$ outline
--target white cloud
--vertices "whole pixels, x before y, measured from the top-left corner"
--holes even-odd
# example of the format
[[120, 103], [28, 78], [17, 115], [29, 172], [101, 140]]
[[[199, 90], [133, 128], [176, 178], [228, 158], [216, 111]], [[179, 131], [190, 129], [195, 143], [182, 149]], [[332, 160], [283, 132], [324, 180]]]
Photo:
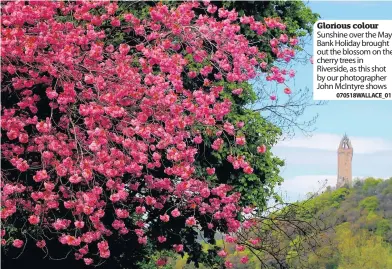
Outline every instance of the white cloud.
[[[282, 148], [302, 148], [315, 149], [329, 151], [337, 151], [338, 146], [342, 136], [340, 135], [324, 133], [317, 133], [310, 137], [301, 136], [303, 137], [294, 137], [293, 139], [283, 140], [278, 143], [275, 147]], [[379, 152], [392, 151], [392, 141], [380, 138], [372, 137], [349, 137], [350, 140], [354, 149], [354, 154], [369, 154]]]
[[337, 175], [303, 175], [301, 176], [296, 176], [290, 179], [286, 179], [281, 186], [277, 188], [277, 192], [282, 195], [284, 200], [292, 201], [305, 199], [307, 194], [311, 192], [313, 193], [321, 191], [328, 186], [336, 186]]

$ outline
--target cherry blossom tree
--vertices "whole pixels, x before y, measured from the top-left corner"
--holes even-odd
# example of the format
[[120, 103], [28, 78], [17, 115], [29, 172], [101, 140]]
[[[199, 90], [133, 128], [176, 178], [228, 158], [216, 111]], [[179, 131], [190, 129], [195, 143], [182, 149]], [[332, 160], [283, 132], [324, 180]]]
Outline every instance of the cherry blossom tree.
[[[240, 32], [241, 25], [247, 25], [260, 36], [275, 28], [281, 34], [267, 42], [275, 56], [289, 62], [294, 56], [297, 39], [284, 33], [286, 27], [279, 18], [266, 18], [262, 21], [204, 2], [185, 2], [174, 8], [159, 4], [151, 8], [142, 20], [131, 13], [120, 12], [117, 2], [97, 1], [55, 2], [51, 1], [3, 2], [2, 9], [2, 66], [1, 149], [2, 163], [1, 198], [2, 248], [22, 254], [29, 243], [50, 256], [54, 247], [64, 249], [65, 257], [71, 255], [88, 265], [99, 265], [112, 256], [111, 246], [121, 239], [132, 240], [134, 262], [146, 248], [167, 249], [180, 253], [188, 252], [194, 260], [200, 258], [196, 235], [198, 230], [211, 239], [216, 232], [231, 234], [241, 229], [248, 229], [253, 225], [240, 217], [253, 209], [246, 205], [246, 184], [242, 190], [216, 180], [225, 176], [223, 169], [201, 163], [200, 153], [222, 158], [249, 181], [255, 181], [255, 168], [262, 166], [263, 156], [269, 156], [269, 147], [274, 141], [265, 142], [265, 137], [247, 137], [247, 130], [253, 129], [260, 134], [277, 129], [237, 104], [254, 94], [247, 81], [266, 74], [270, 82], [282, 83], [291, 75], [286, 71], [266, 64], [266, 53], [253, 46]], [[163, 256], [156, 259], [156, 266], [165, 266], [167, 258]], [[122, 42], [114, 42], [112, 34], [128, 37]], [[205, 14], [196, 16], [195, 9], [203, 9]], [[256, 194], [262, 196], [271, 191], [266, 189]], [[236, 181], [235, 173], [228, 181]], [[232, 267], [227, 260], [226, 267]]]

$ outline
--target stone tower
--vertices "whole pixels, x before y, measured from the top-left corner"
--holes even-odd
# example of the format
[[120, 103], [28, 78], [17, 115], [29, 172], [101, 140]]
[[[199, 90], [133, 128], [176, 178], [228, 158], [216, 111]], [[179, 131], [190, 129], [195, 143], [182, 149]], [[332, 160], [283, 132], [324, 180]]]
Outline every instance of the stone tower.
[[336, 188], [340, 188], [346, 184], [350, 186], [352, 185], [352, 166], [353, 148], [349, 139], [346, 134], [345, 134], [341, 140], [339, 145], [338, 152], [338, 175]]

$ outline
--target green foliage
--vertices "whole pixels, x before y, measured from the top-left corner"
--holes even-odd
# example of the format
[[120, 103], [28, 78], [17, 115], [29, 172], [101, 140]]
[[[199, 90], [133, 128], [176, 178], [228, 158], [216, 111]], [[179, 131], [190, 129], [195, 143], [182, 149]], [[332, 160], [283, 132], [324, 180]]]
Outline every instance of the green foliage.
[[[309, 268], [332, 269], [355, 269], [360, 268], [371, 269], [392, 268], [392, 247], [391, 243], [392, 229], [392, 206], [388, 206], [392, 204], [392, 179], [386, 180], [371, 178], [367, 178], [366, 180], [357, 182], [352, 189], [342, 188], [335, 190], [330, 189], [307, 202], [299, 204], [313, 212], [313, 218], [323, 221], [327, 225], [331, 225], [335, 229], [324, 233], [319, 237], [320, 243], [314, 251], [305, 255], [308, 262]], [[311, 219], [311, 216], [305, 216]]]
[[369, 211], [375, 211], [378, 206], [378, 198], [375, 196], [369, 196], [371, 197], [367, 197], [364, 199], [359, 203], [360, 207], [365, 209]]
[[376, 234], [380, 236], [385, 237], [390, 230], [391, 232], [392, 226], [391, 221], [386, 219], [382, 219], [377, 223]]
[[338, 228], [337, 233], [337, 242], [338, 240], [337, 248], [340, 254], [339, 266], [338, 269], [344, 269], [361, 268], [365, 269], [386, 268], [392, 268], [392, 247], [385, 242], [382, 237], [372, 234], [365, 230], [354, 233], [349, 225], [345, 225]]
[[[233, 268], [242, 269], [256, 269], [260, 268], [261, 264], [257, 257], [249, 250], [246, 250], [241, 252], [235, 251], [235, 244], [226, 243], [221, 240], [217, 240], [216, 245], [214, 246], [204, 243], [202, 243], [203, 248], [203, 252], [206, 253], [210, 250], [216, 248], [219, 250], [224, 249], [228, 254], [227, 259], [232, 262], [236, 266]], [[171, 262], [172, 269], [192, 269], [197, 268], [194, 263], [187, 263], [188, 255], [184, 255], [183, 257], [177, 256], [177, 258]], [[240, 259], [245, 256], [248, 256], [249, 260], [247, 264], [241, 264]], [[212, 267], [205, 264], [200, 264], [199, 269], [212, 268], [223, 268], [221, 267]], [[217, 260], [217, 264], [223, 264], [223, 259], [218, 257]]]
[[382, 182], [382, 179], [377, 179], [370, 177], [365, 180], [362, 188], [364, 191], [368, 191], [369, 189], [373, 188], [378, 185], [378, 184]]
[[[392, 191], [384, 191], [391, 190], [392, 179], [380, 181], [369, 178], [352, 188], [341, 188], [334, 190], [330, 188], [323, 193], [305, 202], [300, 202], [295, 205], [299, 212], [290, 218], [298, 220], [305, 219], [315, 224], [322, 222], [327, 227], [332, 227], [319, 233], [315, 239], [318, 243], [309, 249], [304, 248], [309, 241], [305, 241], [306, 237], [300, 232], [290, 239], [284, 236], [283, 230], [273, 231], [274, 237], [272, 245], [279, 247], [285, 246], [285, 257], [282, 261], [285, 267], [279, 267], [279, 263], [274, 263], [258, 253], [257, 257], [249, 251], [237, 253], [232, 245], [219, 240], [213, 245], [203, 243], [203, 253], [214, 248], [226, 250], [229, 254], [229, 260], [234, 264], [234, 268], [261, 268], [259, 257], [263, 262], [268, 261], [262, 268], [319, 269], [377, 269], [392, 268], [392, 205]], [[267, 227], [271, 227], [276, 216], [290, 212], [290, 208], [286, 207], [272, 215], [260, 225], [261, 237], [267, 241]], [[193, 264], [185, 265], [186, 255], [182, 258], [178, 257], [174, 262], [176, 268], [195, 268]], [[249, 256], [250, 262], [245, 266], [238, 260], [245, 255]], [[210, 268], [204, 264], [202, 268]], [[362, 188], [366, 185], [366, 191]]]

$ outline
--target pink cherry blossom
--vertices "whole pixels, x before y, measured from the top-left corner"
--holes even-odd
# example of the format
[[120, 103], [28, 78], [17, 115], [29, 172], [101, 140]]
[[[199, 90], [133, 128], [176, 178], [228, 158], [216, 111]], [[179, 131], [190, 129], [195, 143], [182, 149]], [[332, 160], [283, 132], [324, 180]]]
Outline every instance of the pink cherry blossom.
[[24, 243], [23, 241], [19, 239], [15, 239], [12, 244], [15, 248], [23, 248], [21, 247], [25, 244]]
[[165, 266], [167, 263], [167, 259], [163, 258], [161, 258], [157, 260], [156, 265], [159, 267]]
[[233, 268], [234, 267], [233, 263], [229, 261], [225, 261], [225, 267], [228, 268]]
[[245, 145], [246, 143], [245, 137], [241, 136], [243, 137], [236, 137], [236, 144], [239, 145]]
[[221, 257], [226, 257], [227, 256], [227, 252], [224, 250], [220, 250], [219, 252], [218, 250], [218, 255]]
[[244, 245], [236, 245], [235, 249], [236, 247], [236, 251], [241, 252], [245, 250], [246, 249]]
[[215, 168], [211, 168], [210, 167], [206, 168], [206, 170], [208, 175], [213, 175], [215, 172]]
[[242, 257], [241, 257], [240, 261], [242, 264], [246, 264], [250, 261], [249, 260], [248, 256], [244, 256]]
[[257, 152], [263, 154], [261, 153], [265, 153], [267, 149], [267, 148], [264, 144], [257, 147]]
[[45, 240], [41, 240], [36, 242], [36, 246], [39, 248], [44, 248], [46, 245], [46, 241]]
[[39, 217], [35, 215], [31, 215], [28, 220], [29, 220], [29, 223], [33, 225], [35, 225], [39, 223], [40, 222], [40, 218]]
[[183, 250], [184, 249], [182, 244], [177, 244], [179, 245], [176, 244], [174, 245], [173, 246], [174, 250], [177, 252], [182, 252]]
[[171, 212], [171, 215], [175, 218], [180, 216], [181, 215], [180, 211], [176, 208]]
[[93, 259], [89, 258], [85, 258], [83, 259], [85, 264], [87, 265], [91, 265], [93, 263]]
[[232, 91], [232, 93], [236, 95], [241, 95], [241, 94], [243, 91], [243, 89], [241, 88], [239, 88]]
[[238, 122], [237, 123], [237, 127], [240, 128], [244, 127], [245, 123], [241, 121], [240, 121]]
[[[10, 175], [5, 174], [1, 189], [2, 220], [13, 224], [18, 217], [28, 226], [16, 227], [18, 235], [29, 227], [33, 230], [32, 238], [55, 238], [54, 242], [69, 248], [76, 260], [83, 260], [86, 265], [98, 264], [111, 256], [109, 241], [131, 232], [137, 236], [137, 243], [143, 247], [150, 241], [164, 242], [170, 222], [183, 215], [186, 226], [206, 225], [210, 229], [214, 228], [213, 222], [217, 221], [227, 228], [223, 233], [233, 233], [241, 229], [250, 229], [255, 222], [239, 219], [242, 210], [240, 194], [227, 184], [216, 185], [200, 173], [197, 158], [204, 149], [224, 152], [229, 149], [233, 153], [227, 159], [239, 173], [253, 174], [252, 162], [244, 156], [236, 156], [237, 149], [246, 145], [246, 140], [240, 129], [248, 124], [230, 117], [235, 101], [245, 90], [239, 85], [231, 91], [222, 85], [238, 85], [265, 74], [267, 81], [284, 83], [295, 74], [266, 62], [268, 54], [249, 43], [240, 30], [244, 25], [270, 44], [269, 50], [281, 61], [289, 62], [294, 58], [298, 38], [288, 35], [285, 24], [278, 18], [268, 18], [258, 21], [252, 16], [239, 15], [237, 11], [218, 7], [208, 1], [202, 3], [187, 1], [171, 8], [163, 4], [152, 6], [141, 20], [135, 15], [123, 11], [115, 1], [68, 1], [64, 2], [48, 1], [41, 4], [10, 1], [4, 4], [2, 38], [2, 71], [9, 82], [10, 90], [4, 93], [9, 103], [1, 108], [2, 150], [2, 159], [12, 167]], [[159, 215], [159, 221], [166, 222], [158, 239], [150, 238], [151, 230], [150, 222]], [[132, 38], [135, 42], [130, 43], [119, 40], [119, 44], [111, 44], [116, 35]], [[180, 238], [174, 238], [173, 247], [177, 252], [185, 251]], [[20, 249], [26, 243], [16, 238], [11, 245]], [[214, 167], [203, 167], [208, 175], [215, 175]], [[46, 248], [46, 241], [36, 241], [37, 248]], [[188, 85], [191, 80], [200, 81], [200, 88]], [[162, 267], [168, 260], [162, 256], [156, 263]], [[257, 152], [264, 153], [266, 149], [259, 145]], [[273, 29], [278, 30], [279, 36], [272, 36]], [[67, 16], [67, 21], [58, 20], [59, 16]], [[32, 180], [18, 180], [31, 175]], [[200, 9], [204, 9], [203, 15], [198, 16]], [[213, 51], [206, 44], [214, 44]], [[226, 267], [233, 266], [226, 260]], [[228, 236], [227, 241], [235, 241]]]
[[188, 219], [187, 217], [186, 224], [188, 226], [192, 226], [196, 225], [196, 219], [193, 217], [189, 217]]
[[167, 240], [165, 236], [158, 236], [158, 241], [161, 243], [167, 242], [165, 241]]
[[170, 218], [169, 215], [165, 214], [160, 216], [160, 220], [164, 222], [168, 222]]

